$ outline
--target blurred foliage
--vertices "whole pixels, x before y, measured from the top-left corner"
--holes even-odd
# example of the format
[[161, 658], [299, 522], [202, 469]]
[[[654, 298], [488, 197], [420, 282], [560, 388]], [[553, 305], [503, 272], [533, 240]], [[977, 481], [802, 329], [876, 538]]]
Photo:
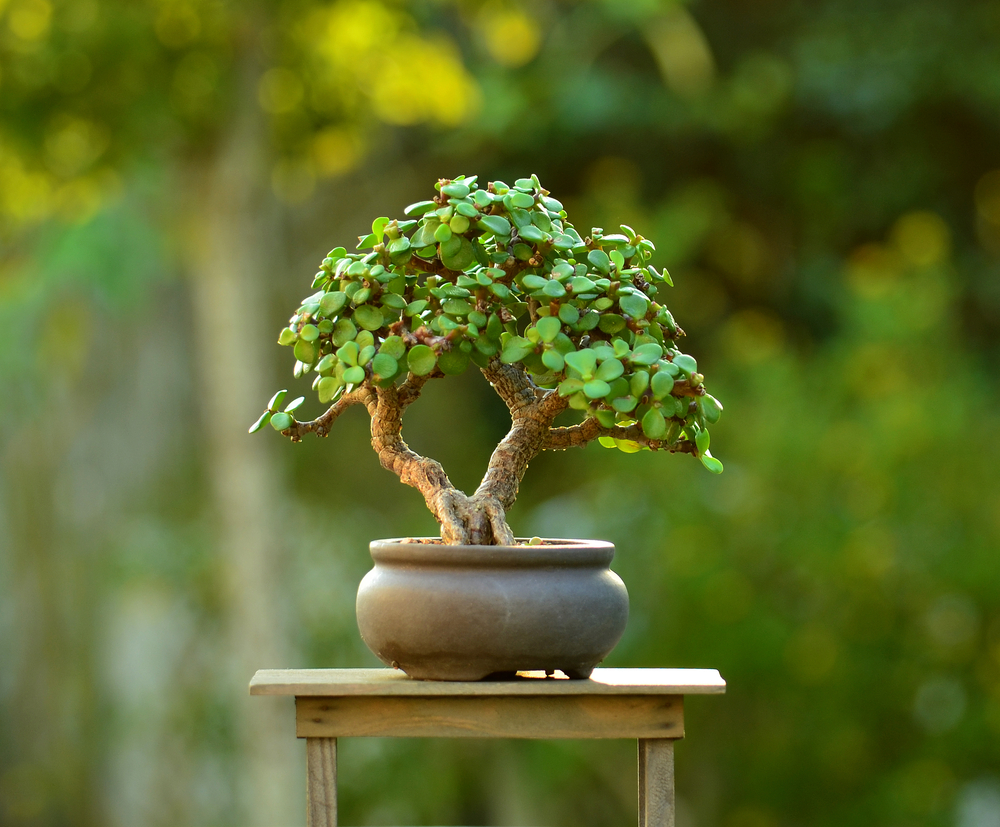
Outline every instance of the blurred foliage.
[[[689, 702], [688, 740], [678, 749], [679, 823], [704, 827], [995, 825], [1000, 802], [1000, 580], [1000, 482], [991, 451], [999, 442], [1000, 244], [1000, 9], [987, 0], [861, 3], [855, 0], [720, 2], [466, 0], [226, 3], [221, 0], [2, 0], [0, 10], [0, 357], [3, 374], [0, 527], [0, 823], [13, 825], [242, 824], [233, 707], [248, 675], [219, 675], [226, 607], [213, 540], [205, 410], [196, 381], [191, 223], [205, 219], [200, 183], [241, 118], [261, 118], [265, 139], [243, 175], [266, 184], [276, 232], [246, 241], [276, 264], [265, 297], [275, 330], [300, 289], [298, 277], [337, 239], [369, 231], [364, 219], [423, 198], [423, 181], [475, 168], [488, 181], [537, 173], [585, 226], [640, 226], [659, 246], [653, 263], [672, 272], [671, 308], [728, 408], [712, 439], [728, 466], [720, 478], [681, 460], [592, 449], [538, 457], [510, 518], [517, 533], [606, 537], [618, 543], [617, 568], [632, 591], [633, 619], [609, 665], [716, 666], [730, 682], [726, 697]], [[347, 823], [625, 824], [635, 818], [629, 745], [388, 742], [356, 740], [344, 744], [342, 816]], [[281, 452], [271, 503], [283, 530], [279, 593], [292, 641], [284, 663], [298, 667], [371, 664], [353, 626], [353, 591], [364, 571], [367, 538], [433, 532], [421, 502], [376, 465], [359, 411], [322, 444]], [[472, 486], [506, 419], [471, 373], [454, 380], [467, 394], [458, 402], [445, 386], [408, 420], [406, 438], [441, 460], [457, 483]], [[274, 346], [274, 363], [247, 366], [274, 382], [283, 351]], [[330, 469], [330, 489], [310, 485], [316, 466]]]

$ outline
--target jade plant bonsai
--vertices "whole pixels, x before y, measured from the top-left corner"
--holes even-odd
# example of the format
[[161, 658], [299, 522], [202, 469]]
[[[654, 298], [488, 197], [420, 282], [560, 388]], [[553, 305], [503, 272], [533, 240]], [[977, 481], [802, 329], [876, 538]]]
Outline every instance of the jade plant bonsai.
[[[654, 244], [624, 224], [613, 234], [596, 227], [583, 237], [569, 221], [563, 206], [533, 176], [508, 185], [498, 181], [480, 187], [475, 176], [439, 180], [434, 198], [407, 206], [404, 219], [377, 218], [355, 253], [338, 246], [323, 260], [308, 295], [277, 340], [294, 349], [296, 378], [314, 372], [313, 388], [328, 409], [314, 420], [300, 421], [293, 416], [303, 397], [282, 408], [287, 391], [278, 391], [250, 433], [268, 424], [297, 443], [308, 433], [326, 437], [337, 418], [352, 405], [364, 404], [371, 418], [372, 445], [383, 465], [419, 491], [440, 525], [443, 543], [512, 545], [515, 539], [505, 519], [530, 461], [542, 451], [582, 446], [592, 441], [627, 452], [655, 450], [693, 454], [713, 473], [723, 469], [709, 451], [709, 427], [718, 420], [723, 406], [707, 392], [695, 360], [676, 346], [683, 332], [657, 295], [660, 288], [673, 282], [650, 264]], [[509, 408], [513, 426], [493, 452], [481, 484], [471, 497], [455, 488], [438, 462], [411, 451], [401, 436], [403, 415], [428, 380], [461, 373], [471, 364], [479, 369]], [[556, 427], [555, 419], [566, 410], [578, 412], [573, 423]]]

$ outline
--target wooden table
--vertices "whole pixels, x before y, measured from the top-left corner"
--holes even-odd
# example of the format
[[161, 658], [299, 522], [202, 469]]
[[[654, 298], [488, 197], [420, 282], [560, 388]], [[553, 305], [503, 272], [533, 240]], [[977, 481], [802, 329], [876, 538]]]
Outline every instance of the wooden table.
[[417, 681], [394, 669], [259, 670], [250, 683], [251, 695], [294, 695], [296, 704], [296, 736], [306, 739], [307, 769], [307, 827], [337, 827], [336, 757], [337, 738], [366, 736], [566, 739], [623, 738], [638, 739], [639, 827], [674, 827], [674, 741], [684, 736], [683, 709], [684, 695], [723, 694], [726, 686], [718, 671], [706, 669], [634, 669], [597, 668], [588, 680], [549, 679], [542, 673], [520, 673], [517, 680], [472, 682]]

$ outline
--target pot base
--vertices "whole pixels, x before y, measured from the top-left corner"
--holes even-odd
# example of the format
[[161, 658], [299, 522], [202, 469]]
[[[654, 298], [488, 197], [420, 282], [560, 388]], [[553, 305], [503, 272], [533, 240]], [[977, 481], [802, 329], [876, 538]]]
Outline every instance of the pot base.
[[371, 551], [375, 566], [362, 581], [357, 598], [357, 619], [363, 640], [382, 661], [422, 680], [476, 681], [520, 671], [560, 671], [573, 678], [584, 679], [610, 653], [624, 631], [628, 615], [628, 596], [623, 582], [608, 568], [615, 549], [609, 542], [560, 540], [534, 546], [462, 546], [389, 540], [372, 542]]

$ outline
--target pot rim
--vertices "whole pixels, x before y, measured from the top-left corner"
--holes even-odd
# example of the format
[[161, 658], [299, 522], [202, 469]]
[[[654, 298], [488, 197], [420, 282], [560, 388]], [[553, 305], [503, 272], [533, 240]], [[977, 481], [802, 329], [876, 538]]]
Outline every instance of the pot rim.
[[471, 568], [578, 567], [607, 566], [613, 558], [616, 546], [608, 541], [554, 538], [544, 538], [541, 545], [496, 546], [478, 545], [450, 545], [439, 542], [418, 542], [424, 540], [439, 538], [390, 538], [370, 541], [370, 554], [377, 565], [459, 566]]

